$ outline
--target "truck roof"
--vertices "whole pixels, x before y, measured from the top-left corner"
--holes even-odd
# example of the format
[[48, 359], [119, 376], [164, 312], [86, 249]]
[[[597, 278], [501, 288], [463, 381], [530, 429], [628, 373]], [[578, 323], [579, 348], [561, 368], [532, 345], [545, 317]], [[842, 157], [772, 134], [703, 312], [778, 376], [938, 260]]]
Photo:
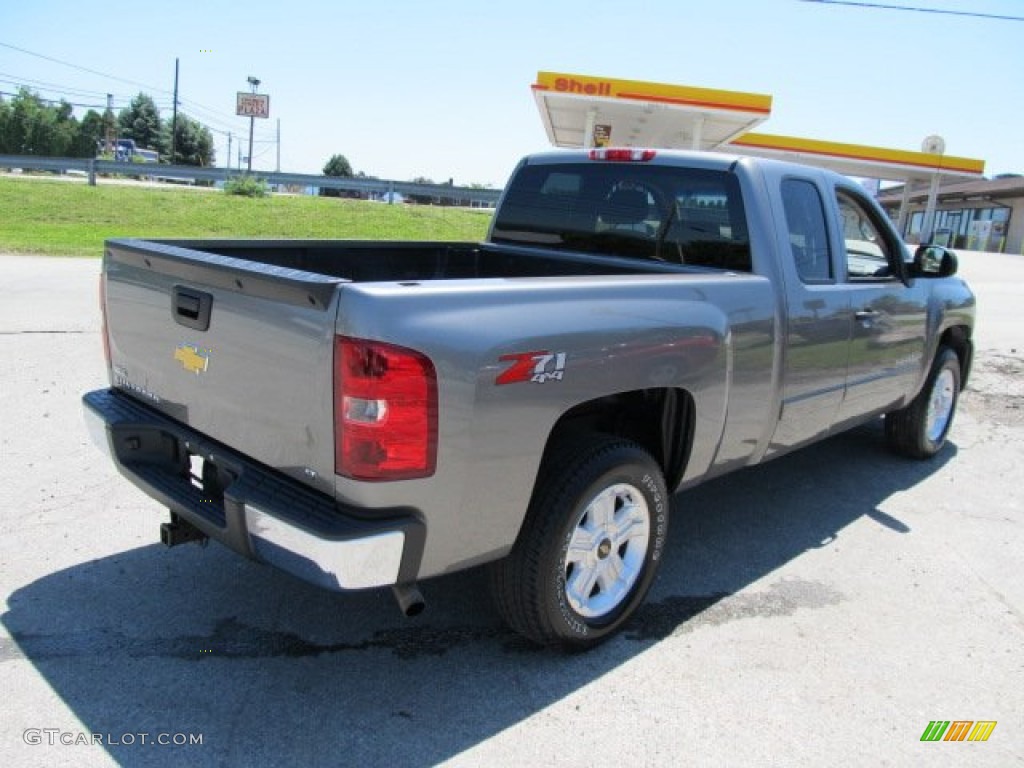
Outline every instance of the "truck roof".
[[840, 174], [820, 167], [773, 159], [719, 152], [646, 148], [599, 148], [587, 149], [549, 150], [528, 155], [522, 162], [533, 165], [598, 161], [619, 162], [633, 162], [664, 166], [677, 166], [712, 170], [729, 171], [736, 163], [749, 167], [770, 167], [778, 169], [799, 169], [804, 173], [822, 174], [837, 179], [848, 179]]

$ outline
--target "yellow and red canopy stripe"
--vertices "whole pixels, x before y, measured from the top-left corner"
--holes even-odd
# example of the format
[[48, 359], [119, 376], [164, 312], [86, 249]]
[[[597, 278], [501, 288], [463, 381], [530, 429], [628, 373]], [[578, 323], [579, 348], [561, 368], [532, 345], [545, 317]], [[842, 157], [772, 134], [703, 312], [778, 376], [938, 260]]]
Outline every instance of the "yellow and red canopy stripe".
[[540, 71], [533, 87], [534, 91], [546, 91], [554, 93], [660, 103], [703, 109], [752, 113], [767, 116], [771, 112], [772, 97], [768, 95], [630, 80]]
[[910, 166], [930, 171], [953, 171], [964, 174], [983, 175], [985, 164], [983, 160], [953, 156], [884, 148], [795, 137], [755, 133], [751, 132], [742, 135], [731, 142], [733, 146], [752, 149], [795, 153], [890, 165]]

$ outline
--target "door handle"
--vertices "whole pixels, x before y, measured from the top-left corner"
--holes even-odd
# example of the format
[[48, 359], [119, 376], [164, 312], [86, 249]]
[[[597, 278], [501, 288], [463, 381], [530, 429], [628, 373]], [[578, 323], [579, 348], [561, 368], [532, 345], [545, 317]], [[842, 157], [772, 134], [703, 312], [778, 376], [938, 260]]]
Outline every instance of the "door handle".
[[210, 294], [178, 285], [173, 287], [172, 298], [172, 315], [175, 321], [180, 325], [202, 331], [208, 331], [213, 298]]

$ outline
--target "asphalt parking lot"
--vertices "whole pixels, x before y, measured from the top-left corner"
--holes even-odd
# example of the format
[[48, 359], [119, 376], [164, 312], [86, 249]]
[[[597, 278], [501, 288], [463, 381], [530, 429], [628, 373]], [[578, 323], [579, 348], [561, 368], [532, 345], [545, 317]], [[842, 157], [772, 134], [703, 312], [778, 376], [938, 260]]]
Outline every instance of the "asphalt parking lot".
[[[946, 450], [930, 463], [903, 461], [885, 452], [880, 426], [864, 427], [815, 447], [676, 496], [666, 561], [647, 603], [625, 633], [588, 654], [570, 656], [528, 648], [501, 625], [475, 572], [424, 583], [427, 611], [416, 620], [402, 618], [387, 590], [334, 596], [216, 546], [163, 549], [157, 538], [164, 511], [120, 477], [88, 440], [81, 417], [80, 395], [105, 384], [96, 304], [98, 261], [0, 256], [0, 591], [0, 764], [18, 766], [166, 765], [559, 765], [1024, 766], [1024, 367], [1024, 257], [965, 253], [961, 270], [980, 296], [976, 367]], [[921, 742], [921, 735], [932, 720], [996, 721], [987, 742]]]

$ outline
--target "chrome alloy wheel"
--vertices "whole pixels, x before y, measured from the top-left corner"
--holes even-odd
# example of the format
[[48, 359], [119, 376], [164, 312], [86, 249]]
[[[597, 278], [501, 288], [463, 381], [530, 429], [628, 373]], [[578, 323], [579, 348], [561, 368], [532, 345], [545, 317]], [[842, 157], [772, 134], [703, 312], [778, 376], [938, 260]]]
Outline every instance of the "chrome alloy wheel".
[[926, 420], [926, 436], [930, 441], [935, 442], [940, 441], [947, 428], [952, 415], [955, 402], [955, 390], [956, 384], [953, 372], [947, 368], [940, 371], [934, 382], [928, 404]]
[[630, 593], [643, 568], [650, 540], [651, 518], [646, 498], [639, 489], [629, 484], [619, 483], [608, 487], [596, 495], [585, 507], [572, 530], [565, 555], [565, 595], [573, 611], [585, 618], [599, 618], [615, 610]]

